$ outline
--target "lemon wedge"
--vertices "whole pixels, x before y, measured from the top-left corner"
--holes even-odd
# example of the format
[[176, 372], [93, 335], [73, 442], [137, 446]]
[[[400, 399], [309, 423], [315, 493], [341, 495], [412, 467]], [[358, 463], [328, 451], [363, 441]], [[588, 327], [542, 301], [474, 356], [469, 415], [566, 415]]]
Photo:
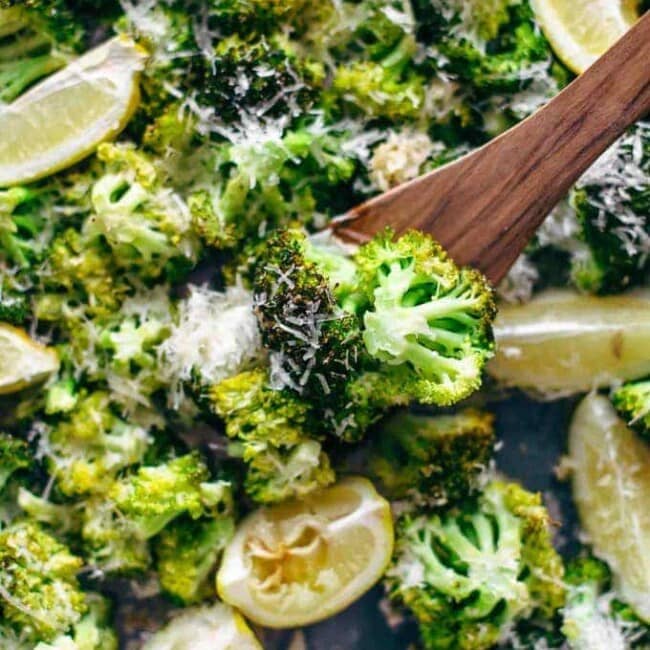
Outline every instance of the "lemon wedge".
[[226, 549], [217, 579], [217, 588], [222, 599], [240, 610], [249, 619], [261, 625], [274, 628], [289, 628], [310, 624], [336, 614], [362, 595], [381, 578], [390, 560], [395, 540], [389, 503], [379, 495], [367, 479], [351, 477], [333, 486], [310, 494], [304, 500], [288, 502], [258, 510], [243, 521]]
[[185, 650], [189, 648], [193, 650], [264, 650], [240, 614], [222, 602], [210, 606], [198, 607], [185, 609], [145, 643], [142, 650]]
[[116, 37], [89, 52], [35, 86], [12, 103], [0, 107], [0, 188], [34, 181], [74, 164], [94, 151], [98, 144], [114, 137], [125, 127], [136, 108], [139, 100], [138, 78], [146, 58], [145, 52], [127, 37]]
[[596, 555], [608, 563], [612, 571], [615, 589], [622, 599], [633, 607], [638, 615], [650, 623], [650, 448], [617, 415], [608, 399], [596, 394], [591, 394], [583, 400], [576, 410], [570, 429], [569, 454], [573, 480], [573, 494], [578, 510], [582, 527]]
[[636, 0], [532, 0], [532, 5], [537, 19], [557, 56], [572, 70], [577, 73], [582, 73], [613, 45], [634, 23], [639, 17]]
[[0, 395], [15, 392], [44, 380], [51, 374], [57, 371], [59, 364], [58, 356], [54, 350], [38, 343], [32, 339], [23, 330], [0, 322]]

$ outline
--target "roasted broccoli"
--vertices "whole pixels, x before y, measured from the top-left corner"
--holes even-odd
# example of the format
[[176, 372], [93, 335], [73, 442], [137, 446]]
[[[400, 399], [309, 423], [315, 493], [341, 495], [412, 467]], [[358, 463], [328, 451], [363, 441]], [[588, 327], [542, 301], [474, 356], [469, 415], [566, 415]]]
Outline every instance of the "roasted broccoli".
[[6, 433], [0, 432], [0, 492], [1, 492], [13, 474], [22, 470], [30, 468], [33, 462], [27, 443], [21, 439]]
[[622, 418], [627, 421], [629, 425], [641, 435], [647, 438], [650, 438], [650, 381], [646, 380], [624, 384], [613, 392], [611, 397], [614, 406]]
[[493, 418], [490, 414], [468, 409], [457, 414], [426, 416], [404, 413], [397, 414], [381, 424], [373, 439], [373, 448], [369, 462], [370, 470], [392, 498], [411, 498], [417, 503], [438, 506], [455, 503], [480, 489], [482, 480], [487, 473], [495, 442], [493, 426]]
[[613, 145], [586, 173], [578, 182], [572, 194], [572, 201], [587, 249], [575, 258], [573, 265], [573, 279], [578, 288], [591, 293], [607, 293], [620, 291], [626, 287], [643, 283], [646, 275], [650, 240], [650, 226], [647, 221], [650, 210], [650, 125], [642, 122], [633, 127]]
[[84, 32], [80, 22], [62, 0], [29, 0], [25, 3], [11, 2], [6, 9], [0, 3], [0, 102], [11, 102], [34, 83], [64, 66], [83, 46]]
[[492, 291], [484, 277], [473, 269], [457, 267], [438, 243], [426, 235], [412, 231], [395, 240], [389, 230], [360, 248], [354, 258], [359, 270], [360, 284], [364, 289], [372, 306], [363, 314], [363, 339], [367, 352], [378, 362], [404, 371], [402, 392], [411, 394], [414, 400], [446, 406], [466, 397], [480, 386], [482, 368], [493, 353], [492, 321], [496, 311]]
[[538, 495], [527, 492], [516, 484], [492, 481], [481, 496], [439, 514], [407, 514], [399, 521], [395, 556], [386, 578], [387, 589], [391, 598], [411, 611], [418, 620], [423, 646], [430, 649], [487, 649], [503, 639], [514, 623], [538, 611], [550, 618], [564, 603], [563, 564], [551, 543], [549, 516]]
[[194, 520], [186, 516], [177, 519], [163, 529], [153, 543], [156, 557], [156, 567], [161, 585], [164, 591], [186, 605], [214, 596], [214, 572], [221, 552], [234, 533], [234, 522], [231, 518], [202, 519]]
[[82, 559], [72, 554], [69, 549], [35, 523], [18, 521], [0, 531], [0, 610], [5, 621], [21, 631], [22, 635], [34, 641], [50, 641], [67, 632], [79, 622], [88, 609], [85, 596], [79, 586], [76, 576], [83, 564]]

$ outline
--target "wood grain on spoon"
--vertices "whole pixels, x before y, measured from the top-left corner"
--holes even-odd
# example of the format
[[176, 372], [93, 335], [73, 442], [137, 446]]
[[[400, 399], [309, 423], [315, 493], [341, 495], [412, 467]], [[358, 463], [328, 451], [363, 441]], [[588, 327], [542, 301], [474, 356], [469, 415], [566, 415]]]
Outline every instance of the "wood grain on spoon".
[[592, 163], [631, 125], [650, 111], [650, 11], [590, 68], [534, 115], [474, 152], [446, 166], [408, 182], [368, 201], [335, 220], [331, 227], [343, 240], [362, 243], [387, 225], [399, 232], [416, 228], [430, 233], [441, 242], [458, 263], [478, 267], [493, 283], [502, 279], [527, 244], [542, 221]]

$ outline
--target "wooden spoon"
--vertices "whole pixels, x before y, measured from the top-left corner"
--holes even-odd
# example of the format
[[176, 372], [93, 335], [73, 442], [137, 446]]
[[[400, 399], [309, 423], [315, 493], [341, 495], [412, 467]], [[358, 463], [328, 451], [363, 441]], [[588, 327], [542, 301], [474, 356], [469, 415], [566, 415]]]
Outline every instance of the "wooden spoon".
[[630, 126], [650, 111], [650, 15], [649, 11], [608, 52], [539, 111], [481, 148], [458, 160], [379, 195], [334, 220], [330, 228], [344, 241], [362, 243], [387, 226], [399, 233], [414, 228], [430, 233], [444, 246], [457, 263], [477, 267], [494, 283], [501, 280], [526, 246], [539, 225], [592, 163]]

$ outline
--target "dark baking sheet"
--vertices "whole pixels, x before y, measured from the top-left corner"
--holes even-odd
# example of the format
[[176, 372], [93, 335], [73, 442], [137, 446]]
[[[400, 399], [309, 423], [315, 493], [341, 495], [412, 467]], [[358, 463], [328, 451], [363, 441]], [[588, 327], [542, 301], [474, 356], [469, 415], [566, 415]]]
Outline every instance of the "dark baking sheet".
[[[544, 494], [552, 516], [557, 523], [556, 542], [559, 550], [564, 554], [571, 555], [577, 548], [577, 523], [568, 485], [557, 480], [554, 473], [554, 467], [565, 450], [567, 428], [576, 399], [567, 399], [544, 403], [536, 402], [518, 392], [506, 399], [486, 405], [496, 415], [496, 423], [500, 444], [497, 454], [497, 467], [501, 473], [519, 480], [528, 488]], [[321, 623], [303, 629], [306, 650], [405, 650], [416, 637], [413, 625], [406, 621], [391, 629], [380, 609], [380, 602], [383, 595], [381, 587], [377, 587], [342, 613]], [[123, 582], [107, 586], [106, 591], [117, 598], [117, 623], [121, 636], [121, 650], [137, 650], [148, 631], [155, 629], [164, 623], [170, 611], [170, 604], [162, 597], [136, 599], [129, 595], [129, 586]], [[294, 637], [292, 630], [284, 632], [257, 630], [266, 650], [288, 650]]]

